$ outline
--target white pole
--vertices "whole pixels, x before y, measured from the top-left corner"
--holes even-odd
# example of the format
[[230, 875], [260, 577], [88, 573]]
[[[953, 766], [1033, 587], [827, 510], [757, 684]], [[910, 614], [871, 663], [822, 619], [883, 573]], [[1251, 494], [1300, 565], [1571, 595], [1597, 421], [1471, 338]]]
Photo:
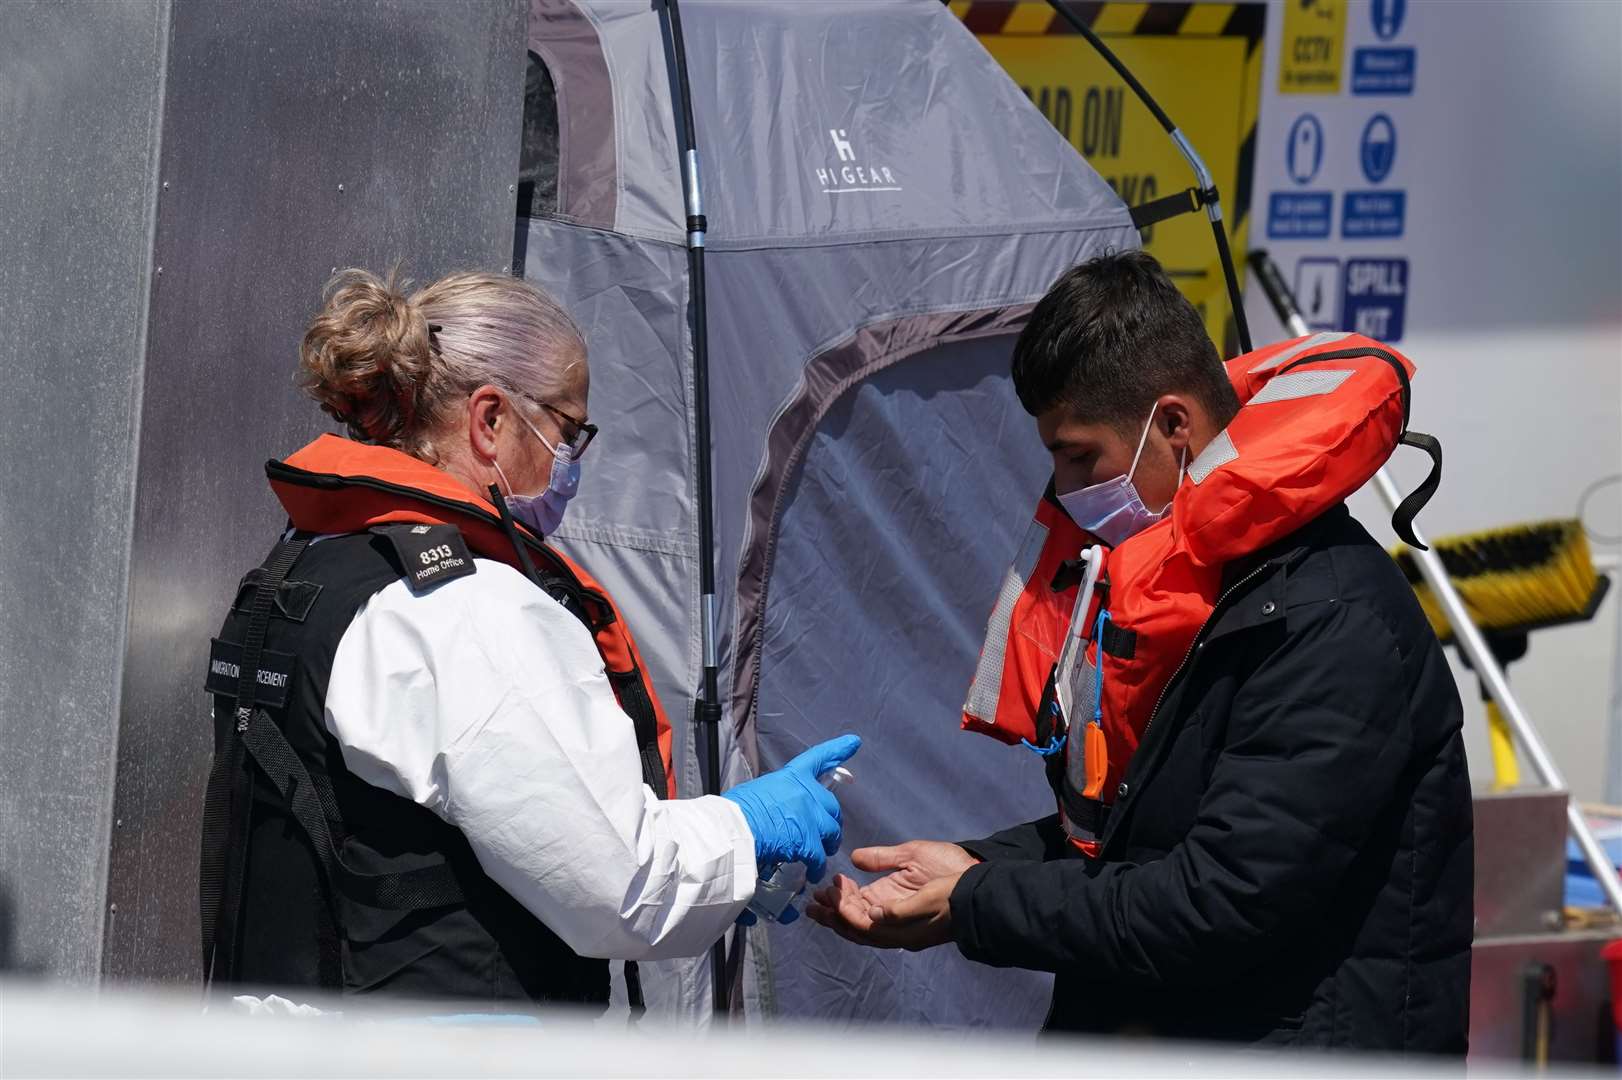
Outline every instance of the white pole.
[[[1622, 878], [1593, 834], [1577, 803], [1573, 800], [1558, 769], [1533, 724], [1511, 692], [1505, 674], [1467, 610], [1436, 551], [1413, 549], [1411, 553], [1436, 598], [1441, 603], [1458, 643], [1495, 702], [1544, 785], [1567, 793], [1567, 821], [1590, 867], [1612, 907], [1622, 916]], [[1280, 308], [1284, 323], [1295, 337], [1302, 337], [1312, 332], [1280, 278], [1278, 282], [1285, 295], [1274, 299], [1275, 305], [1287, 300]], [[1375, 476], [1376, 487], [1392, 513], [1400, 504], [1402, 495], [1383, 467]], [[1411, 525], [1413, 538], [1427, 544], [1417, 525]], [[1622, 688], [1622, 659], [1619, 659], [1618, 686]], [[1622, 639], [1618, 639], [1618, 655], [1622, 658]]]
[[[1446, 615], [1456, 641], [1501, 712], [1542, 783], [1552, 789], [1566, 791], [1565, 782], [1536, 729], [1512, 693], [1503, 670], [1464, 605], [1436, 551], [1413, 549], [1411, 554]], [[1567, 818], [1571, 831], [1612, 907], [1622, 915], [1622, 879], [1592, 832], [1581, 811], [1567, 791]], [[1401, 503], [1401, 493], [1383, 467], [1375, 476], [1376, 488], [1392, 511]], [[1424, 535], [1414, 525], [1413, 537], [1425, 544]]]

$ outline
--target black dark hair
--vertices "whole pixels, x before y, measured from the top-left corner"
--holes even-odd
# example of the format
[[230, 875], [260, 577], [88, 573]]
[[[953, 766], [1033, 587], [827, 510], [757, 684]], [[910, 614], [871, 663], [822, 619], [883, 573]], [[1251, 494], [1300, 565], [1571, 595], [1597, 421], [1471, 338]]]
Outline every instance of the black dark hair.
[[1013, 350], [1012, 377], [1022, 405], [1034, 417], [1062, 404], [1087, 423], [1106, 423], [1136, 432], [1148, 416], [1154, 400], [1168, 392], [1188, 393], [1202, 404], [1219, 424], [1227, 424], [1240, 405], [1198, 311], [1177, 289], [1155, 258], [1141, 251], [1103, 254], [1065, 272], [1036, 305]]

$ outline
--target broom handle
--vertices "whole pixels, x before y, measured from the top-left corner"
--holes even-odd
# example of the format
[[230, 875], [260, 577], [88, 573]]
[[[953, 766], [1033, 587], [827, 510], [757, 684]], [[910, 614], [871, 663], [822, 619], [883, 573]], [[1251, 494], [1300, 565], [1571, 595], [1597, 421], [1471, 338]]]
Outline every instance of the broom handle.
[[[1503, 670], [1467, 610], [1436, 551], [1413, 548], [1410, 553], [1446, 615], [1459, 647], [1468, 655], [1472, 667], [1503, 715], [1541, 782], [1549, 788], [1566, 791], [1565, 782], [1533, 724], [1512, 693]], [[1588, 822], [1567, 791], [1567, 819], [1570, 829], [1611, 906], [1622, 915], [1622, 879], [1589, 827]], [[1386, 504], [1394, 511], [1403, 497], [1384, 467], [1375, 475], [1375, 484]], [[1413, 538], [1426, 543], [1416, 524]]]

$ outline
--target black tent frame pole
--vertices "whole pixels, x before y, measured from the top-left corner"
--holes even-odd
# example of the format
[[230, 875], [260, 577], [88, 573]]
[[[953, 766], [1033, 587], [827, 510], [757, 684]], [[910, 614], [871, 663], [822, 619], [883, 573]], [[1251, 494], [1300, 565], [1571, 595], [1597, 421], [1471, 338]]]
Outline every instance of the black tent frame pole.
[[1249, 253], [1247, 261], [1258, 278], [1264, 295], [1272, 306], [1280, 322], [1293, 337], [1309, 336], [1311, 330], [1300, 310], [1296, 299], [1277, 266], [1265, 249], [1255, 249]]
[[[704, 794], [719, 794], [721, 781], [720, 760], [720, 724], [722, 712], [719, 701], [716, 626], [709, 374], [704, 252], [707, 223], [704, 213], [692, 102], [678, 0], [665, 0], [660, 8], [668, 31], [675, 74], [674, 95], [686, 206], [687, 249], [693, 344], [694, 453], [696, 460], [698, 543], [701, 594], [700, 617], [703, 669], [701, 692], [695, 704], [694, 718], [697, 729], [705, 732], [706, 767], [703, 778]], [[710, 949], [715, 1015], [725, 1017], [731, 1009], [724, 937]]]
[[1219, 256], [1232, 309], [1240, 353], [1249, 353], [1253, 347], [1232, 253], [1225, 231], [1219, 198], [1214, 179], [1191, 143], [1137, 78], [1081, 17], [1071, 10], [1063, 0], [1048, 0], [1050, 5], [1116, 72], [1151, 113], [1178, 147], [1195, 174], [1198, 199], [1205, 207]]

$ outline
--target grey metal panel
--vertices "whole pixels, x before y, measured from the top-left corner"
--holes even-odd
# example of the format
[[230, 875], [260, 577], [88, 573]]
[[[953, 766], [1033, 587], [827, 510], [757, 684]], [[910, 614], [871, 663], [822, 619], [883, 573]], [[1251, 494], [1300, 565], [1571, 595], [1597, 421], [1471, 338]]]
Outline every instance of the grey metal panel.
[[123, 652], [128, 528], [135, 472], [131, 451], [140, 379], [159, 99], [168, 7], [157, 0], [127, 0], [89, 5], [49, 2], [0, 3], [0, 292], [0, 368], [7, 382], [0, 409], [0, 550], [8, 553], [0, 579], [0, 905], [16, 908], [19, 962], [74, 979], [94, 978], [100, 963], [109, 799], [114, 763], [120, 660]]
[[1477, 940], [1473, 948], [1470, 996], [1469, 1058], [1472, 1066], [1521, 1058], [1523, 1031], [1523, 975], [1529, 964], [1546, 964], [1555, 970], [1555, 995], [1552, 1005], [1549, 1055], [1551, 1062], [1614, 1062], [1616, 1032], [1611, 1021], [1609, 974], [1599, 951], [1618, 935], [1615, 928]]
[[1474, 897], [1477, 937], [1539, 933], [1559, 924], [1565, 896], [1567, 792], [1561, 791], [1530, 790], [1483, 794], [1474, 799], [1475, 843], [1475, 874]]
[[317, 409], [293, 389], [296, 346], [333, 266], [386, 267], [400, 259], [418, 281], [456, 268], [505, 266], [510, 260], [524, 80], [525, 9], [520, 0], [484, 0], [450, 9], [432, 0], [336, 4], [318, 0], [222, 5], [198, 0], [174, 8], [154, 262], [163, 268], [155, 280], [142, 415], [129, 594], [130, 624], [115, 802], [118, 819], [111, 850], [105, 971], [109, 976], [172, 979], [196, 976], [196, 871], [201, 795], [212, 738], [201, 683], [207, 645], [239, 576], [266, 553], [282, 517], [263, 480], [263, 461], [292, 450], [323, 426]]

